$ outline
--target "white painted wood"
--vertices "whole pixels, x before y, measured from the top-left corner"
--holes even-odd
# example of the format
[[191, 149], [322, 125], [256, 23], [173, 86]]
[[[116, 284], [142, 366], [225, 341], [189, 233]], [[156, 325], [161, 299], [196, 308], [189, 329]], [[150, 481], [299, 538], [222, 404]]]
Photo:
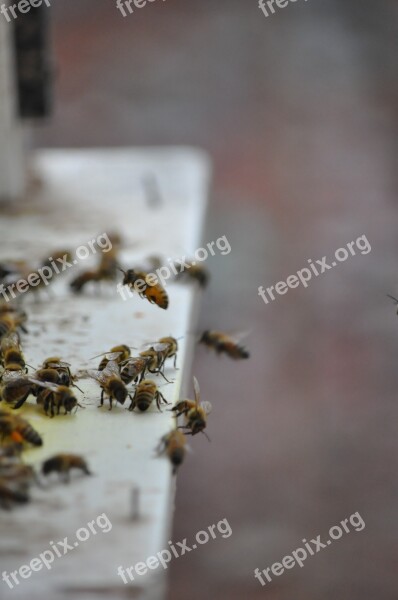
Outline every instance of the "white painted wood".
[[[73, 450], [86, 456], [95, 476], [90, 478], [75, 477], [69, 485], [55, 485], [49, 490], [34, 490], [32, 503], [9, 514], [0, 513], [0, 549], [1, 571], [14, 571], [47, 549], [51, 541], [75, 538], [75, 531], [105, 512], [114, 526], [109, 533], [98, 533], [65, 556], [56, 560], [51, 570], [37, 572], [10, 591], [0, 579], [0, 598], [41, 600], [46, 597], [56, 600], [86, 600], [128, 598], [162, 600], [165, 592], [165, 571], [161, 568], [125, 586], [116, 571], [118, 566], [128, 567], [166, 548], [169, 539], [174, 496], [174, 482], [168, 460], [154, 457], [154, 449], [160, 437], [173, 427], [171, 412], [158, 413], [155, 406], [148, 413], [132, 414], [121, 407], [98, 409], [99, 389], [93, 380], [82, 380], [79, 384], [84, 390], [83, 409], [73, 416], [45, 418], [34, 404], [20, 409], [34, 424], [45, 440], [44, 448], [28, 451], [27, 461], [35, 465], [55, 452]], [[1, 222], [2, 255], [39, 259], [60, 246], [75, 249], [103, 232], [120, 232], [125, 241], [122, 257], [126, 264], [135, 264], [147, 255], [160, 253], [166, 258], [188, 256], [202, 244], [201, 234], [205, 215], [210, 169], [206, 156], [192, 148], [138, 150], [52, 151], [40, 153], [35, 161], [44, 186], [22, 209], [22, 216], [2, 215]], [[27, 298], [25, 306], [29, 313], [29, 334], [23, 337], [27, 361], [36, 366], [46, 356], [60, 353], [76, 368], [95, 368], [98, 362], [87, 359], [119, 343], [137, 346], [144, 340], [154, 340], [165, 335], [183, 336], [177, 371], [168, 368], [167, 373], [176, 382], [161, 388], [167, 399], [173, 403], [180, 397], [183, 380], [189, 378], [199, 290], [195, 287], [169, 283], [170, 309], [164, 311], [137, 297], [123, 302], [113, 286], [77, 298], [69, 295], [66, 282], [91, 263], [88, 259], [55, 282], [53, 289], [55, 297], [52, 301], [33, 302]], [[156, 211], [148, 208], [141, 181], [146, 172], [155, 174], [161, 188], [162, 204]], [[131, 498], [134, 485], [140, 488], [141, 517], [137, 522], [131, 519]]]
[[26, 181], [26, 166], [23, 148], [24, 142], [23, 127], [17, 117], [17, 107], [15, 81], [14, 59], [12, 41], [12, 22], [8, 23], [0, 13], [0, 199], [14, 199], [23, 193]]

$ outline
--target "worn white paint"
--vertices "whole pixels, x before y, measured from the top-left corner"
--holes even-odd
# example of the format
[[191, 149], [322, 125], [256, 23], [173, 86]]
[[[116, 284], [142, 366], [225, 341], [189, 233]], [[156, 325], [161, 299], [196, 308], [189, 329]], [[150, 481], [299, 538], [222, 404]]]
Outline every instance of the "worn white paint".
[[[99, 389], [94, 381], [85, 379], [78, 383], [84, 389], [83, 408], [73, 416], [46, 418], [33, 403], [21, 409], [46, 440], [43, 448], [29, 451], [25, 460], [34, 464], [59, 451], [74, 451], [85, 455], [95, 476], [90, 478], [76, 477], [68, 486], [55, 484], [48, 490], [34, 490], [32, 503], [9, 514], [0, 512], [0, 571], [14, 571], [47, 549], [51, 541], [63, 540], [66, 536], [75, 541], [75, 531], [105, 512], [114, 526], [109, 533], [99, 533], [62, 558], [56, 559], [51, 570], [37, 572], [10, 591], [0, 579], [0, 598], [8, 599], [101, 600], [105, 598], [133, 598], [161, 600], [165, 592], [165, 571], [160, 568], [126, 586], [117, 575], [117, 566], [130, 566], [166, 548], [169, 539], [174, 496], [174, 482], [168, 460], [155, 457], [154, 449], [160, 437], [174, 426], [170, 411], [159, 413], [155, 407], [145, 414], [128, 413], [123, 407], [98, 409]], [[23, 215], [2, 215], [0, 227], [3, 255], [41, 259], [59, 247], [75, 249], [100, 233], [120, 232], [126, 243], [121, 255], [124, 263], [134, 265], [147, 255], [160, 253], [166, 258], [188, 256], [202, 244], [201, 234], [205, 215], [209, 177], [209, 163], [201, 152], [184, 149], [72, 151], [52, 151], [39, 154], [36, 163], [44, 187], [21, 208]], [[60, 353], [74, 368], [95, 368], [98, 362], [88, 359], [120, 342], [134, 346], [170, 334], [182, 337], [177, 372], [170, 368], [166, 373], [176, 381], [161, 390], [172, 404], [189, 387], [191, 361], [199, 293], [196, 287], [169, 283], [170, 309], [164, 311], [137, 297], [123, 302], [113, 286], [93, 290], [80, 298], [72, 297], [66, 288], [67, 280], [91, 264], [91, 258], [57, 279], [53, 287], [54, 299], [35, 302], [26, 297], [25, 306], [29, 313], [29, 334], [23, 338], [27, 361], [35, 366], [46, 356]], [[155, 173], [161, 189], [162, 205], [156, 210], [148, 208], [141, 181], [145, 173]], [[140, 488], [140, 517], [138, 521], [131, 520], [131, 498], [134, 485]]]
[[23, 126], [17, 117], [17, 107], [15, 81], [14, 59], [12, 41], [12, 23], [8, 23], [2, 14], [0, 16], [0, 199], [13, 199], [21, 195], [25, 187], [26, 177], [26, 165], [23, 149], [24, 141]]

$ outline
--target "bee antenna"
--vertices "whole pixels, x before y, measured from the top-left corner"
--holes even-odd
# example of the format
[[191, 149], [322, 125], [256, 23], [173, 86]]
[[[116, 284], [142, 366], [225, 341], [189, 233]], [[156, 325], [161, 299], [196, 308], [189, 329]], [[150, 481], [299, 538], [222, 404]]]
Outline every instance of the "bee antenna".
[[396, 303], [398, 304], [398, 299], [389, 294], [387, 294], [387, 297], [391, 299]]
[[211, 439], [210, 438], [204, 430], [202, 430], [202, 432], [205, 436], [210, 443], [211, 441]]
[[125, 275], [128, 273], [122, 269], [118, 267], [117, 266], [117, 270], [121, 272]]

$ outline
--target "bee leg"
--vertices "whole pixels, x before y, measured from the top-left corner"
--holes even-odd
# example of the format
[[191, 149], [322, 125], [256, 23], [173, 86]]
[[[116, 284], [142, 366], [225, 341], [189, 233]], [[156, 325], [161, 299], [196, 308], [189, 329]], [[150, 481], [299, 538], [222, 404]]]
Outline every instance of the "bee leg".
[[133, 411], [135, 407], [135, 394], [133, 398], [132, 399], [130, 395], [129, 396], [131, 400], [131, 403], [129, 409], [127, 410], [132, 411]]
[[174, 368], [176, 368], [177, 359], [177, 355], [175, 353], [174, 358]]
[[112, 409], [112, 403], [113, 397], [111, 394], [109, 397], [109, 402], [110, 404], [109, 411], [113, 410]]
[[101, 393], [101, 397], [100, 406], [103, 406], [104, 400], [104, 390], [102, 389]]
[[22, 398], [13, 406], [13, 410], [15, 410], [21, 407], [26, 401], [29, 396], [30, 392], [30, 391]]
[[155, 397], [156, 401], [156, 404], [159, 411], [162, 412], [161, 407], [161, 396], [160, 392], [157, 392]]

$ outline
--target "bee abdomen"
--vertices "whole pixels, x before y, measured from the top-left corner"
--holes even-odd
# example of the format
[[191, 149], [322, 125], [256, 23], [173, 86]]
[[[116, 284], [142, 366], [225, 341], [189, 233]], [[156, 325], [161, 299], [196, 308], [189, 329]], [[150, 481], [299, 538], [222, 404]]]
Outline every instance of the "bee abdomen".
[[19, 427], [19, 431], [20, 435], [27, 441], [36, 446], [42, 446], [43, 442], [41, 437], [35, 429], [31, 426], [27, 424], [27, 425]]
[[139, 410], [143, 412], [144, 412], [148, 409], [151, 404], [153, 400], [153, 395], [150, 393], [144, 392], [142, 392], [137, 395], [136, 401], [135, 403]]

